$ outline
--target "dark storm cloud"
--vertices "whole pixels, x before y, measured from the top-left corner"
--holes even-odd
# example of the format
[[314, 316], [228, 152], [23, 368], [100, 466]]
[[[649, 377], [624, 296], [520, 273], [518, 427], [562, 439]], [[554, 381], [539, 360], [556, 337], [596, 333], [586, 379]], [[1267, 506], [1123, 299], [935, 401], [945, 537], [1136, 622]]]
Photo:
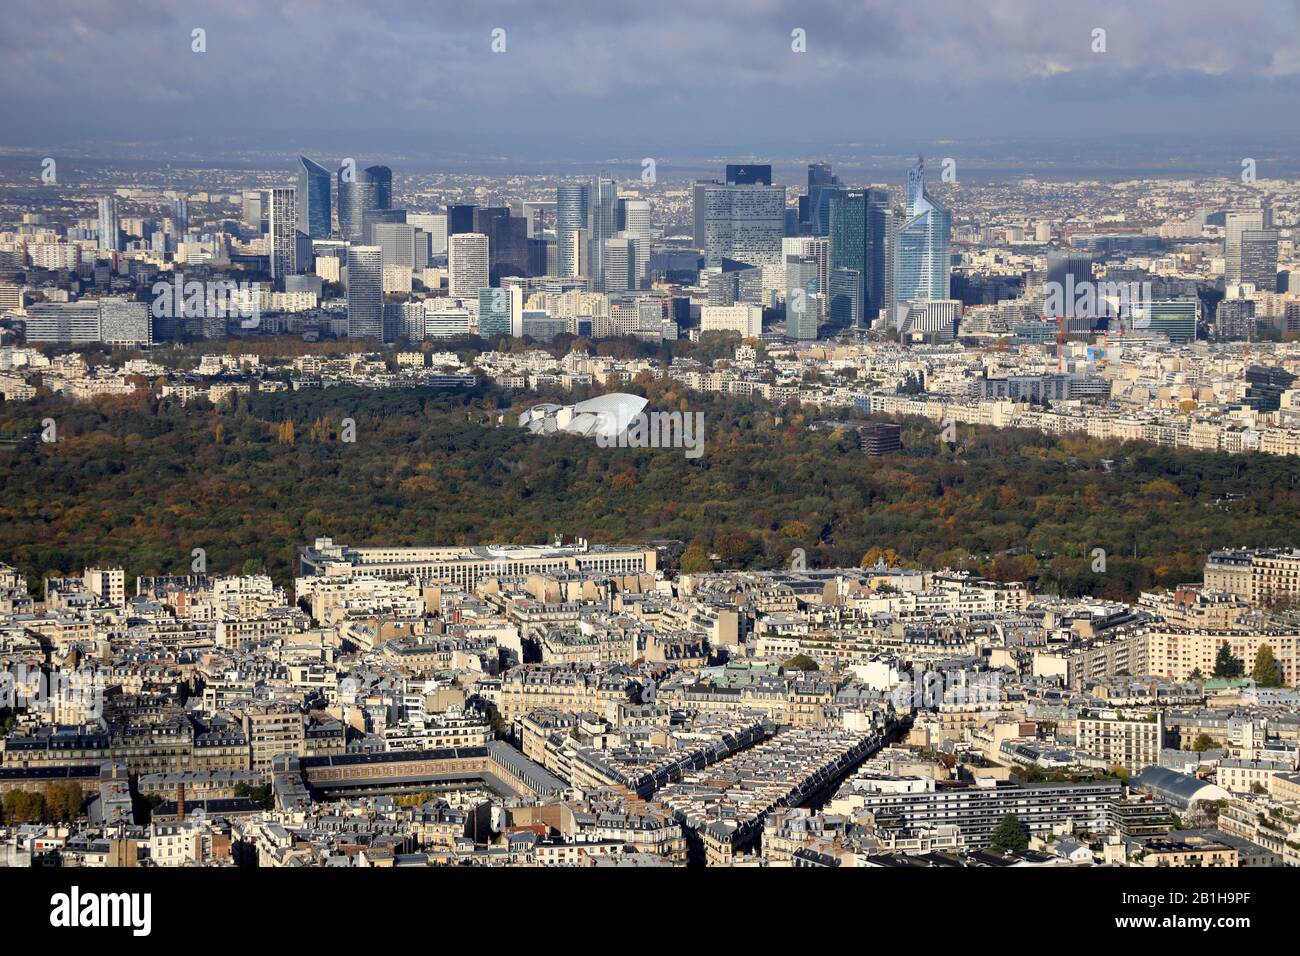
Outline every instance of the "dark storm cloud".
[[[424, 133], [433, 144], [476, 143], [520, 153], [531, 144], [606, 143], [664, 153], [737, 141], [789, 145], [973, 136], [1080, 135], [1097, 126], [1114, 135], [1199, 128], [1264, 133], [1292, 114], [1300, 86], [1300, 4], [1294, 0], [1146, 0], [1142, 4], [1056, 0], [872, 0], [856, 3], [762, 0], [646, 0], [414, 2], [212, 2], [11, 0], [0, 42], [0, 116], [11, 144], [113, 133], [127, 139], [188, 132], [406, 129]], [[207, 53], [191, 53], [191, 29], [207, 31]], [[791, 29], [807, 31], [807, 53], [791, 52]], [[491, 30], [506, 29], [507, 53], [491, 52]], [[1093, 53], [1093, 29], [1106, 30], [1106, 53]]]

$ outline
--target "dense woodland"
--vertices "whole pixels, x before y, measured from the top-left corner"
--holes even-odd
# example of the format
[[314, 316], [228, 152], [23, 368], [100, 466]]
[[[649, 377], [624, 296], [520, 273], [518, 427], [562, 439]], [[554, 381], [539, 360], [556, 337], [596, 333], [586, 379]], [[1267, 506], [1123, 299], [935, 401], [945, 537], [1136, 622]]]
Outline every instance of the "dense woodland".
[[[121, 564], [129, 575], [189, 572], [192, 548], [205, 549], [209, 574], [263, 569], [287, 585], [295, 572], [295, 547], [320, 535], [351, 544], [542, 542], [564, 533], [597, 542], [678, 541], [672, 561], [685, 568], [787, 567], [793, 548], [805, 548], [808, 566], [855, 565], [881, 556], [905, 566], [962, 567], [1000, 579], [1032, 579], [1041, 591], [1132, 598], [1142, 589], [1200, 579], [1205, 552], [1218, 546], [1294, 545], [1300, 538], [1300, 462], [1275, 456], [1210, 454], [963, 426], [956, 447], [943, 445], [933, 422], [904, 421], [902, 455], [865, 458], [852, 432], [806, 428], [813, 419], [851, 416], [694, 394], [671, 382], [644, 380], [631, 387], [651, 398], [651, 409], [704, 411], [706, 453], [690, 461], [677, 449], [607, 449], [577, 437], [534, 437], [513, 426], [516, 412], [542, 399], [573, 401], [574, 395], [507, 394], [487, 385], [469, 391], [324, 389], [238, 397], [224, 405], [161, 403], [145, 394], [81, 405], [44, 393], [36, 401], [0, 405], [0, 433], [36, 435], [44, 417], [56, 419], [60, 441], [0, 444], [0, 560], [18, 566], [37, 589], [43, 575], [77, 573], [92, 563]], [[343, 418], [356, 421], [356, 442], [339, 440]], [[1106, 551], [1105, 572], [1093, 572], [1097, 547]]]

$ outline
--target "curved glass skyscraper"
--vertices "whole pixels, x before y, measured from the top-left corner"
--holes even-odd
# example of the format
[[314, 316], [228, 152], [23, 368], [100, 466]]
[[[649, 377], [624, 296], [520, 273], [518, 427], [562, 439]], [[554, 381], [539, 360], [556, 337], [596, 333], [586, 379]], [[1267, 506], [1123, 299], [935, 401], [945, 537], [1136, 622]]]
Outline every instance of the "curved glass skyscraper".
[[582, 257], [576, 254], [575, 237], [588, 227], [588, 206], [590, 190], [589, 183], [560, 185], [556, 189], [556, 257], [558, 274], [563, 277], [572, 277], [579, 274], [578, 265]]
[[327, 169], [305, 157], [300, 155], [298, 165], [297, 208], [297, 231], [314, 239], [325, 239], [329, 237], [332, 225], [331, 206], [331, 176]]
[[924, 188], [924, 159], [918, 158], [918, 163], [907, 172], [907, 205], [904, 220], [898, 227], [895, 239], [894, 303], [928, 299], [948, 299], [950, 292], [949, 250], [951, 231], [951, 214], [947, 209], [933, 200]]
[[392, 208], [392, 172], [387, 166], [373, 166], [356, 172], [352, 181], [346, 181], [344, 175], [347, 167], [341, 168], [338, 175], [338, 204], [340, 231], [343, 238], [352, 242], [362, 242], [364, 234], [364, 215], [367, 210], [386, 210]]

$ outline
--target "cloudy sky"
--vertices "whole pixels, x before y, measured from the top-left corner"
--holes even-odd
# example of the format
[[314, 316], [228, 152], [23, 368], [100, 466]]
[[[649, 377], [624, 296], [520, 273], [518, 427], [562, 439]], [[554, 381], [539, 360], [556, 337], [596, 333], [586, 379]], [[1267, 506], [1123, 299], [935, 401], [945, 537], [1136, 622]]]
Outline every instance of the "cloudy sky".
[[[855, 0], [411, 0], [337, 2], [220, 0], [6, 0], [6, 28], [0, 32], [0, 140], [9, 145], [70, 144], [104, 138], [145, 141], [187, 136], [219, 144], [257, 136], [277, 144], [392, 136], [405, 144], [482, 155], [658, 155], [736, 152], [797, 154], [823, 145], [1023, 139], [1117, 142], [1134, 135], [1234, 138], [1255, 142], [1295, 135], [1300, 106], [1300, 0]], [[193, 29], [206, 30], [206, 53], [191, 52]], [[492, 52], [492, 32], [505, 30], [505, 53]], [[795, 29], [805, 31], [806, 53], [791, 50]], [[1098, 29], [1105, 31], [1105, 52], [1093, 52]]]

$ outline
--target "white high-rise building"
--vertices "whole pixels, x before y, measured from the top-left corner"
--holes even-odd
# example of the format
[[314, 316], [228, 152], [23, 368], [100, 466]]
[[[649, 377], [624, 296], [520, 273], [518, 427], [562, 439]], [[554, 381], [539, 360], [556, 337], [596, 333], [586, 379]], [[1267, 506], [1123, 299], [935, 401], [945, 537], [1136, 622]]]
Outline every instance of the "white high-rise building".
[[817, 285], [816, 292], [825, 294], [829, 292], [830, 243], [828, 238], [808, 236], [804, 237], [787, 237], [782, 239], [782, 261], [787, 263], [790, 256], [811, 257], [817, 261]]
[[448, 238], [449, 294], [453, 297], [465, 299], [476, 298], [480, 289], [489, 287], [489, 244], [487, 236], [479, 233], [459, 233]]
[[429, 237], [429, 256], [434, 257], [446, 256], [448, 249], [447, 218], [446, 214], [422, 213], [415, 213], [407, 212], [407, 223], [427, 233]]
[[297, 231], [296, 187], [277, 187], [269, 191], [270, 199], [268, 214], [268, 232], [270, 243], [270, 271], [272, 279], [282, 288], [285, 277], [297, 272]]
[[347, 309], [348, 337], [382, 339], [383, 334], [382, 252], [379, 246], [350, 246], [347, 252]]
[[636, 261], [636, 242], [622, 233], [605, 240], [603, 252], [604, 272], [604, 291], [612, 293], [627, 291], [635, 287], [633, 274]]
[[647, 282], [650, 250], [654, 237], [650, 205], [648, 201], [637, 199], [623, 200], [625, 223], [624, 234], [635, 242], [635, 267], [632, 277], [632, 288], [637, 289], [644, 288]]
[[1242, 275], [1242, 264], [1243, 234], [1248, 231], [1257, 231], [1265, 228], [1265, 218], [1263, 209], [1228, 212], [1225, 216], [1225, 283], [1232, 285], [1240, 284], [1243, 280]]
[[[372, 230], [374, 244], [381, 247], [385, 267], [401, 267], [409, 271], [415, 269], [417, 264], [416, 249], [416, 226], [408, 223], [376, 223]], [[427, 263], [421, 262], [418, 264], [421, 268]]]
[[120, 225], [115, 197], [109, 196], [98, 199], [98, 248], [102, 251], [120, 251]]

